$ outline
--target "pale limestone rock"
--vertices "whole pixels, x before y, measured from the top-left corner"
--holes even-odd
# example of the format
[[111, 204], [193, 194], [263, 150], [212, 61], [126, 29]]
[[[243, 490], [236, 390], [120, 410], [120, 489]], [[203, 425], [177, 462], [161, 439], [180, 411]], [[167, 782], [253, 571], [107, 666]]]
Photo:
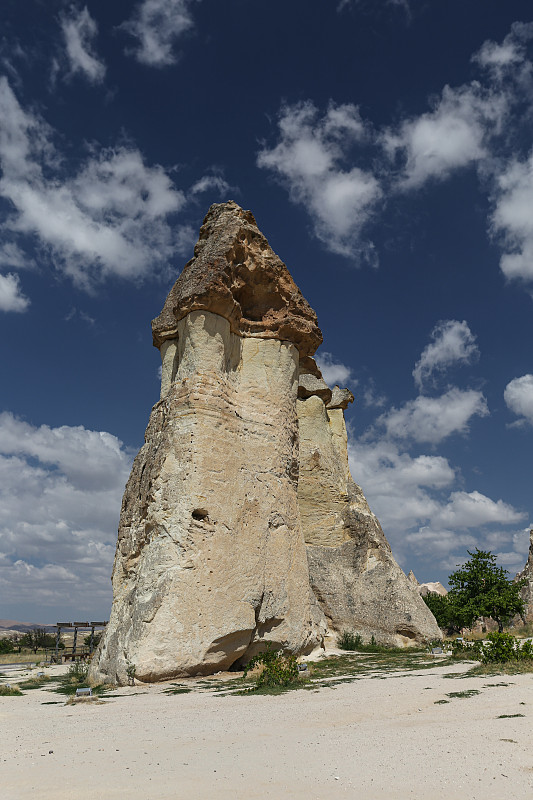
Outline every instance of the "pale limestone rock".
[[[283, 265], [251, 222], [251, 215], [232, 203], [212, 209], [202, 230], [206, 238], [200, 252], [212, 254], [199, 273], [195, 258], [184, 270], [168, 297], [163, 314], [154, 323], [154, 339], [162, 354], [162, 398], [153, 408], [143, 447], [137, 457], [124, 495], [113, 576], [114, 599], [109, 624], [91, 667], [90, 680], [125, 683], [127, 662], [135, 663], [137, 678], [146, 681], [224, 670], [239, 660], [244, 662], [268, 642], [295, 653], [306, 653], [320, 642], [327, 628], [311, 589], [297, 499], [298, 455], [297, 396], [300, 349], [314, 348], [322, 338], [314, 315]], [[259, 305], [254, 309], [247, 281], [252, 281]], [[231, 297], [233, 290], [246, 304], [246, 319], [239, 300]], [[209, 310], [211, 284], [214, 313]]]
[[332, 395], [332, 391], [328, 386], [323, 379], [308, 373], [304, 373], [299, 375], [298, 394], [298, 398], [303, 399], [307, 398], [313, 395], [317, 395], [319, 397], [326, 403], [330, 402]]
[[137, 677], [144, 681], [215, 672], [246, 661], [268, 642], [295, 653], [307, 653], [322, 640], [327, 629], [324, 612], [334, 630], [345, 626], [395, 644], [438, 634], [433, 618], [395, 562], [380, 527], [349, 472], [343, 410], [354, 397], [346, 390], [330, 390], [311, 356], [323, 339], [314, 313], [256, 225], [253, 216], [232, 202], [212, 206], [202, 227], [194, 258], [186, 265], [153, 325], [153, 339], [162, 356], [161, 400], [152, 409], [144, 444], [134, 463], [124, 496], [113, 576], [114, 595], [110, 621], [90, 668], [90, 680], [125, 683], [128, 662], [135, 664]]
[[361, 490], [353, 481], [348, 464], [347, 437], [342, 408], [328, 409], [317, 395], [297, 403], [300, 441], [300, 474], [298, 492], [300, 512], [308, 556], [311, 585], [331, 628], [337, 631], [349, 629], [369, 638], [373, 635], [378, 642], [400, 646], [442, 636], [440, 630], [418, 591], [397, 564], [377, 519], [372, 513]]
[[533, 621], [533, 529], [530, 532], [530, 542], [528, 559], [524, 568], [521, 572], [516, 575], [516, 580], [526, 579], [526, 584], [522, 587], [521, 594], [525, 604], [523, 619], [527, 622]]
[[354, 396], [349, 389], [341, 389], [339, 386], [335, 385], [332, 391], [331, 401], [327, 402], [326, 400], [326, 405], [327, 409], [341, 409], [346, 410], [350, 403], [354, 402]]
[[408, 580], [412, 583], [417, 586], [419, 585], [413, 570], [410, 570], [410, 571], [407, 576]]
[[419, 592], [423, 597], [430, 593], [438, 594], [442, 596], [446, 596], [448, 592], [444, 586], [439, 582], [427, 582], [419, 584]]

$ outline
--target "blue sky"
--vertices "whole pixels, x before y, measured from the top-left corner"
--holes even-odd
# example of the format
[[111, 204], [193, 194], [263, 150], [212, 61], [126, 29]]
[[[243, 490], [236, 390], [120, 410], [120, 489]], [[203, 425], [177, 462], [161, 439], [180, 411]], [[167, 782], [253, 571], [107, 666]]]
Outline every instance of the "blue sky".
[[150, 323], [191, 252], [208, 205], [231, 198], [250, 210], [317, 313], [325, 338], [318, 355], [326, 380], [351, 387], [357, 400], [347, 413], [352, 471], [378, 516], [400, 565], [421, 579], [442, 581], [474, 546], [492, 550], [512, 573], [524, 566], [532, 521], [530, 453], [533, 437], [533, 20], [528, 0], [254, 0], [159, 0], [64, 2], [60, 0], [3, 0], [0, 10], [0, 373], [0, 617], [54, 622], [59, 617], [105, 618], [111, 603], [110, 577], [122, 491], [158, 391], [159, 354], [151, 345]]

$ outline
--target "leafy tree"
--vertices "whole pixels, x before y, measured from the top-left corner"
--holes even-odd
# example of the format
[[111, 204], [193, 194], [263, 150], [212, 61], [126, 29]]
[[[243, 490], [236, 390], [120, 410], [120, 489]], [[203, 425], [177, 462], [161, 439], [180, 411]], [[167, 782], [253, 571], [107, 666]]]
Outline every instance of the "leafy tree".
[[497, 622], [499, 633], [503, 632], [503, 628], [515, 614], [524, 614], [524, 602], [519, 594], [525, 580], [514, 582], [507, 577], [508, 571], [496, 565], [496, 556], [489, 551], [483, 551], [476, 548], [475, 552], [466, 551], [471, 558], [460, 568], [450, 575], [448, 581], [451, 588], [447, 596], [451, 618], [461, 622], [463, 627], [470, 627], [478, 617], [489, 617]]
[[[95, 649], [98, 645], [101, 639], [102, 634], [103, 633], [99, 632], [94, 634], [92, 644], [93, 642], [93, 648]], [[86, 646], [90, 646], [91, 642], [91, 636], [90, 634], [84, 637], [84, 643]]]
[[9, 638], [2, 638], [0, 641], [0, 654], [5, 654], [14, 652], [14, 646], [13, 641]]
[[460, 623], [452, 618], [452, 610], [447, 595], [444, 596], [434, 592], [428, 592], [423, 598], [426, 604], [434, 616], [440, 628], [444, 629], [449, 633], [457, 632], [461, 627]]
[[[31, 649], [35, 654], [39, 648], [51, 648], [55, 647], [56, 637], [48, 633], [45, 628], [35, 628], [27, 631], [22, 638], [20, 643], [24, 647]], [[60, 648], [65, 646], [60, 642]]]

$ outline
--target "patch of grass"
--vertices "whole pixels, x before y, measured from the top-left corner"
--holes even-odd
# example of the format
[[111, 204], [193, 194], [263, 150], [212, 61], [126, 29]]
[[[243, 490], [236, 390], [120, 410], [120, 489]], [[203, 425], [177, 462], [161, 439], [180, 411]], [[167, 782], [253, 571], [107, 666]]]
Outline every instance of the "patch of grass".
[[[50, 690], [56, 693], [68, 696], [73, 696], [78, 688], [89, 688], [80, 684], [75, 684], [63, 682], [60, 682], [56, 687]], [[103, 684], [91, 687], [93, 695], [101, 696], [113, 690], [116, 687], [106, 684]]]
[[516, 718], [521, 717], [525, 717], [525, 715], [520, 713], [516, 713], [518, 714], [506, 714], [500, 715], [496, 718], [499, 719]]
[[24, 690], [30, 690], [42, 688], [44, 686], [52, 680], [49, 676], [44, 676], [39, 678], [36, 677], [23, 681], [19, 683], [19, 687]]
[[[353, 651], [363, 653], [381, 653], [385, 654], [406, 653], [406, 648], [385, 645], [377, 643], [373, 634], [371, 637], [370, 642], [364, 643], [361, 635], [352, 631], [344, 630], [337, 638], [337, 646], [344, 651]], [[409, 652], [426, 652], [426, 648], [422, 647], [409, 648]]]
[[496, 662], [474, 666], [467, 674], [468, 677], [484, 676], [488, 677], [492, 676], [507, 675], [525, 674], [533, 672], [533, 659], [526, 659], [518, 661], [512, 661], [504, 663]]
[[15, 685], [11, 686], [5, 685], [0, 687], [0, 696], [22, 696], [22, 693], [19, 688]]
[[32, 652], [24, 652], [20, 653], [0, 654], [0, 664], [6, 664], [33, 663], [42, 660], [45, 654], [41, 653], [35, 654]]
[[464, 691], [446, 693], [446, 696], [452, 698], [468, 698], [480, 694], [480, 691], [475, 689], [471, 689], [467, 690], [462, 690]]
[[58, 704], [59, 704], [63, 705], [61, 701], [45, 701], [40, 703], [43, 705]]
[[171, 686], [163, 691], [164, 694], [169, 695], [174, 695], [188, 693], [192, 691], [192, 688], [179, 684], [171, 684]]
[[533, 637], [533, 622], [529, 622], [524, 625], [518, 626], [512, 629], [511, 633], [519, 638], [528, 638]]
[[513, 683], [503, 682], [497, 682], [499, 683], [494, 683], [484, 684], [482, 688], [503, 687], [508, 687], [506, 686], [514, 685]]
[[[77, 688], [88, 688], [87, 682], [88, 664], [84, 664], [80, 662], [75, 662], [70, 667], [67, 674], [50, 680], [56, 684], [50, 691], [64, 695], [70, 696], [75, 695]], [[96, 686], [91, 687], [93, 695], [102, 695], [116, 688], [109, 684], [101, 684]]]
[[363, 645], [362, 636], [353, 632], [345, 629], [337, 638], [336, 643], [339, 648], [345, 651], [358, 651]]
[[434, 704], [446, 704], [450, 702], [449, 700], [441, 699], [442, 700], [435, 701]]

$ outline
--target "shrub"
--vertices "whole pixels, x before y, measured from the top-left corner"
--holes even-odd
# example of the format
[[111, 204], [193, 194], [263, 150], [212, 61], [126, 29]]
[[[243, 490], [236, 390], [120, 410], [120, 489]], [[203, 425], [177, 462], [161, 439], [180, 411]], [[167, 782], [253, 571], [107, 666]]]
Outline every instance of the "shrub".
[[296, 656], [292, 654], [286, 654], [281, 650], [272, 650], [269, 646], [268, 649], [258, 654], [252, 658], [245, 668], [243, 677], [246, 678], [249, 672], [257, 666], [262, 666], [261, 670], [257, 676], [255, 684], [256, 688], [275, 687], [287, 687], [298, 681], [298, 669]]
[[128, 679], [128, 685], [135, 685], [136, 665], [128, 661], [126, 663], [126, 672]]
[[521, 645], [519, 640], [508, 633], [493, 632], [488, 635], [488, 641], [484, 643], [480, 641], [470, 643], [458, 641], [452, 643], [452, 655], [457, 658], [466, 657], [482, 661], [484, 664], [495, 663], [504, 663], [533, 660], [533, 645], [532, 641], [526, 641]]
[[5, 654], [14, 652], [14, 646], [12, 640], [8, 638], [2, 638], [0, 641], [0, 654]]
[[362, 638], [360, 634], [356, 634], [351, 631], [345, 630], [337, 637], [337, 646], [341, 649], [347, 651], [355, 651], [361, 648], [363, 644]]
[[18, 687], [18, 686], [4, 685], [0, 687], [0, 696], [19, 696], [23, 694]]
[[86, 682], [89, 668], [88, 664], [83, 663], [79, 661], [76, 661], [71, 664], [68, 671], [68, 679], [70, 683], [82, 683]]

